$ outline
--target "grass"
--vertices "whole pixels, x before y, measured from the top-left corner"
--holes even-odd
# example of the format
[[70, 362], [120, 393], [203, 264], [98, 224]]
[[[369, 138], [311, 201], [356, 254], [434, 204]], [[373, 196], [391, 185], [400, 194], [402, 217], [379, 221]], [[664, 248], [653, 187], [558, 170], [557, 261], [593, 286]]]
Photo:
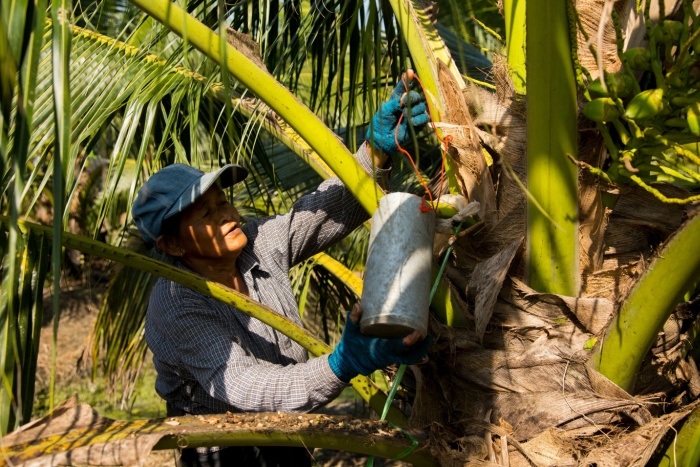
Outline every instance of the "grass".
[[[156, 373], [154, 367], [149, 364], [146, 369], [132, 404], [124, 410], [118, 401], [114, 401], [115, 397], [109, 397], [104, 378], [98, 377], [94, 381], [87, 375], [56, 386], [55, 401], [63, 401], [77, 394], [80, 402], [87, 403], [97, 411], [100, 415], [114, 419], [127, 420], [157, 418], [162, 418], [166, 416], [166, 406], [164, 401], [159, 397], [154, 388]], [[37, 418], [48, 414], [49, 410], [48, 403], [49, 399], [48, 388], [42, 388], [36, 392], [33, 416]]]
[[[154, 389], [156, 374], [155, 369], [149, 364], [146, 369], [137, 390], [132, 404], [125, 409], [120, 408], [120, 403], [108, 394], [104, 378], [98, 377], [94, 381], [87, 375], [72, 380], [65, 384], [57, 384], [56, 389], [55, 400], [61, 402], [77, 394], [79, 401], [88, 404], [101, 415], [112, 419], [127, 420], [158, 418], [166, 417], [166, 404], [158, 395]], [[337, 414], [348, 414], [358, 417], [367, 418], [371, 416], [369, 407], [357, 394], [352, 387], [347, 387], [337, 398], [325, 407], [318, 411], [322, 413]], [[49, 399], [48, 388], [42, 388], [36, 392], [33, 414], [33, 418], [41, 418], [49, 413], [48, 403]], [[382, 389], [387, 390], [380, 378], [374, 379]]]

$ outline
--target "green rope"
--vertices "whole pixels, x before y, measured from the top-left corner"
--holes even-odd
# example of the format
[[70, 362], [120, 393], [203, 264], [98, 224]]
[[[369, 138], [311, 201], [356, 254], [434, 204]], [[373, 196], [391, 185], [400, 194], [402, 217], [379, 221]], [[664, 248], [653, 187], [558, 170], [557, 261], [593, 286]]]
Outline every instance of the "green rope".
[[391, 426], [399, 430], [409, 438], [412, 442], [411, 446], [410, 446], [393, 458], [393, 460], [399, 460], [407, 456], [413, 452], [419, 445], [419, 441], [408, 432], [401, 427], [392, 423], [393, 422], [386, 422]]
[[391, 402], [396, 394], [399, 384], [402, 379], [406, 369], [408, 365], [402, 364], [399, 367], [395, 380], [392, 386], [388, 395], [387, 402], [384, 407], [380, 420], [385, 420], [389, 410]]

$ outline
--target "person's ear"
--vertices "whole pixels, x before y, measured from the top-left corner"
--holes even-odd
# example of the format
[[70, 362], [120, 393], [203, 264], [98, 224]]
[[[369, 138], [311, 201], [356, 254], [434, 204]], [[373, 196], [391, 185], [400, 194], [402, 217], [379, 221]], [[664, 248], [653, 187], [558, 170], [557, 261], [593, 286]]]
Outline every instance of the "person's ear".
[[179, 245], [176, 237], [168, 235], [160, 235], [156, 240], [156, 246], [158, 249], [171, 256], [178, 257], [183, 256], [183, 250]]

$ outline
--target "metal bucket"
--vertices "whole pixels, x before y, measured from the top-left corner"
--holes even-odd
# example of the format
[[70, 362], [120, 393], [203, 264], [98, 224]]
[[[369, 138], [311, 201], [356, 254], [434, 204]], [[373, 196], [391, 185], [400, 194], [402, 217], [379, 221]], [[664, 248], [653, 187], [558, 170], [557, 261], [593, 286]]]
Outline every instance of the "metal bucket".
[[434, 210], [421, 212], [422, 198], [411, 194], [395, 192], [382, 197], [379, 206], [372, 219], [368, 258], [363, 282], [361, 332], [366, 335], [378, 337], [404, 337], [416, 329], [427, 335], [429, 299], [431, 284], [431, 271], [435, 216]]

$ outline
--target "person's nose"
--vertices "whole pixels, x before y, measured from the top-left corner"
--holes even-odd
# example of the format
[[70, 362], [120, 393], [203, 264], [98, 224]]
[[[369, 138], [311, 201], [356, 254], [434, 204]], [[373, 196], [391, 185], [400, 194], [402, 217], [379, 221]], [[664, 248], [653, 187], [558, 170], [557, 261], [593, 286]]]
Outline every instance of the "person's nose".
[[232, 204], [228, 203], [221, 211], [221, 225], [232, 221], [235, 222], [240, 222], [240, 217], [238, 212]]

